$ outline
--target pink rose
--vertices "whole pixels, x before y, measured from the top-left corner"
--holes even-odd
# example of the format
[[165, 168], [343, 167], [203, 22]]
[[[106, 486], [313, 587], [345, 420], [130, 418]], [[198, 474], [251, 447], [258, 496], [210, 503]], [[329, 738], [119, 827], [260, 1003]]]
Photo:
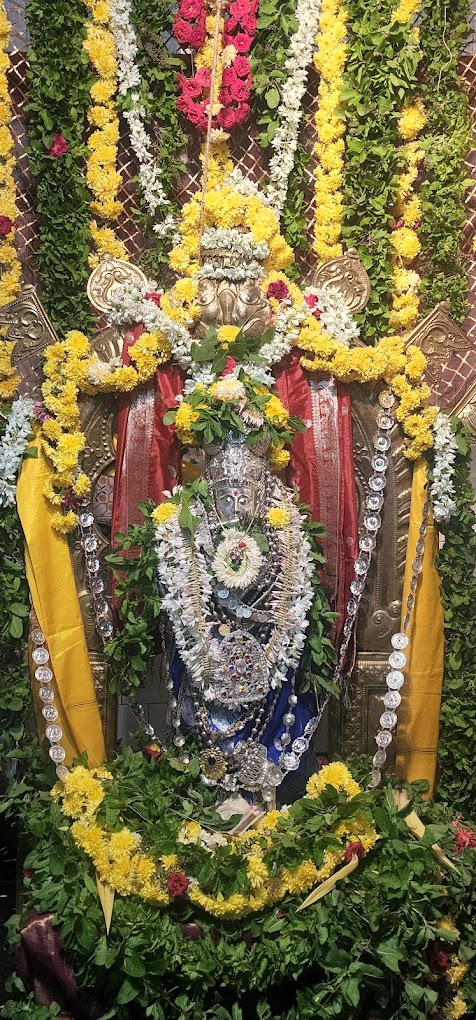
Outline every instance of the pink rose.
[[252, 37], [248, 34], [244, 32], [240, 32], [242, 33], [237, 33], [234, 37], [230, 39], [230, 44], [234, 45], [235, 49], [240, 53], [248, 52], [251, 46], [252, 42]]
[[178, 82], [184, 96], [192, 98], [198, 98], [202, 93], [202, 87], [199, 82], [197, 82], [196, 78], [186, 78], [186, 76], [179, 72], [178, 77]]
[[211, 74], [209, 69], [205, 67], [200, 67], [197, 71], [195, 75], [195, 81], [204, 89], [209, 88], [211, 84]]
[[182, 96], [177, 99], [176, 103], [177, 107], [188, 119], [192, 123], [201, 131], [206, 131], [207, 119], [201, 104], [192, 102], [187, 96]]
[[0, 216], [0, 236], [7, 236], [11, 231], [13, 227], [13, 221], [9, 217], [5, 216]]
[[204, 41], [206, 33], [204, 18], [194, 27], [188, 22], [178, 17], [174, 23], [173, 31], [176, 38], [182, 45], [196, 49], [200, 48]]
[[231, 374], [236, 366], [237, 363], [232, 357], [228, 356], [225, 368], [221, 371], [221, 376], [225, 376]]
[[257, 24], [257, 20], [255, 16], [249, 13], [240, 19], [241, 23], [241, 27], [249, 34], [254, 35], [256, 31]]
[[181, 18], [191, 21], [199, 19], [200, 15], [202, 15], [204, 8], [201, 0], [181, 0], [179, 7], [179, 14]]
[[243, 56], [237, 55], [232, 65], [232, 69], [238, 77], [243, 78], [247, 77], [250, 73], [250, 66], [249, 62], [247, 58]]
[[249, 99], [250, 93], [250, 88], [246, 82], [237, 79], [230, 87], [230, 93], [233, 102], [244, 103]]
[[236, 111], [236, 123], [240, 124], [244, 123], [249, 117], [251, 112], [250, 107], [248, 103], [242, 103], [237, 106]]
[[68, 152], [69, 146], [65, 138], [60, 134], [55, 133], [53, 143], [48, 151], [49, 155], [57, 158]]
[[289, 290], [287, 286], [283, 281], [279, 280], [269, 284], [268, 288], [266, 293], [268, 298], [273, 297], [280, 301], [285, 300], [289, 295]]

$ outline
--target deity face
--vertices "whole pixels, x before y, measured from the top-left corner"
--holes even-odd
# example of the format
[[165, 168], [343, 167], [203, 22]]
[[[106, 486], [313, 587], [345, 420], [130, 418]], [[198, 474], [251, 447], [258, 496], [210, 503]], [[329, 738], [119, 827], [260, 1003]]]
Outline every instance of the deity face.
[[236, 524], [247, 526], [252, 520], [258, 511], [259, 493], [256, 485], [243, 483], [239, 485], [232, 485], [225, 480], [216, 484], [213, 488], [213, 493], [216, 511], [221, 521], [225, 524]]

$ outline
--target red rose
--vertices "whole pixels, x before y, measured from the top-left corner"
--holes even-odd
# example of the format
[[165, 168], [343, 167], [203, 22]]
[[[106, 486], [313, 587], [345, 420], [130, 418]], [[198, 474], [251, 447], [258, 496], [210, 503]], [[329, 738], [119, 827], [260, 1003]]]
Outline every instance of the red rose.
[[188, 22], [181, 18], [177, 18], [174, 23], [173, 31], [176, 38], [182, 45], [197, 49], [201, 47], [205, 39], [206, 31], [204, 18], [200, 19], [200, 22], [194, 27]]
[[238, 117], [237, 112], [230, 107], [225, 107], [219, 111], [217, 118], [218, 122], [223, 129], [228, 130], [235, 126], [236, 123], [238, 123]]
[[189, 78], [179, 72], [178, 77], [178, 82], [184, 96], [191, 98], [198, 98], [202, 93], [202, 87], [195, 77]]
[[27, 879], [31, 879], [34, 875], [36, 870], [32, 869], [24, 869], [23, 872], [23, 877]]
[[69, 146], [65, 138], [60, 134], [54, 134], [54, 138], [53, 143], [48, 151], [49, 155], [57, 158], [68, 152]]
[[240, 18], [231, 16], [226, 20], [224, 31], [228, 34], [232, 32], [236, 32], [240, 27]]
[[5, 216], [0, 216], [0, 236], [4, 236], [8, 235], [11, 231], [13, 227], [13, 221], [9, 217]]
[[318, 306], [318, 299], [315, 295], [311, 294], [306, 296], [305, 297], [305, 301], [312, 311], [315, 318], [320, 318], [321, 312]]
[[428, 946], [426, 953], [427, 961], [431, 970], [438, 972], [445, 972], [448, 968], [450, 964], [450, 958], [444, 951], [438, 948], [438, 943], [434, 942]]
[[243, 30], [251, 35], [255, 35], [257, 24], [257, 20], [255, 16], [251, 14], [248, 14], [241, 18], [241, 26]]
[[230, 11], [233, 16], [238, 19], [252, 12], [252, 8], [249, 0], [234, 0], [230, 5]]
[[242, 103], [247, 101], [250, 95], [250, 89], [245, 81], [237, 80], [230, 87], [230, 91], [233, 102]]
[[240, 32], [230, 38], [226, 45], [234, 45], [235, 49], [240, 53], [248, 52], [251, 46], [252, 42], [252, 37], [248, 33], [244, 32]]
[[247, 77], [250, 73], [250, 64], [247, 58], [243, 56], [237, 55], [233, 63], [232, 68], [236, 75], [243, 78]]
[[176, 104], [178, 109], [200, 130], [206, 130], [207, 120], [202, 107], [200, 104], [192, 102], [188, 97], [182, 96], [177, 99]]
[[244, 123], [249, 117], [251, 112], [250, 107], [248, 103], [242, 103], [237, 106], [235, 113], [236, 113], [236, 122], [240, 124]]
[[283, 281], [280, 280], [270, 283], [267, 289], [267, 298], [273, 297], [280, 301], [286, 299], [289, 295], [289, 290], [287, 286]]
[[177, 871], [169, 874], [166, 881], [167, 890], [170, 896], [174, 898], [182, 896], [187, 890], [190, 883], [184, 873]]
[[155, 304], [159, 307], [160, 307], [161, 301], [161, 294], [155, 292], [145, 293], [145, 298], [152, 301]]
[[179, 16], [190, 21], [199, 19], [203, 12], [204, 8], [201, 0], [181, 0], [179, 7]]
[[354, 855], [360, 860], [364, 857], [366, 852], [365, 849], [360, 841], [354, 841], [347, 846], [344, 856], [345, 863], [349, 863]]
[[148, 745], [142, 748], [142, 753], [150, 760], [161, 757], [162, 753], [162, 748], [157, 744], [151, 744], [153, 745]]
[[211, 74], [209, 69], [205, 67], [200, 67], [197, 71], [195, 75], [195, 80], [201, 87], [203, 89], [209, 88], [211, 84]]

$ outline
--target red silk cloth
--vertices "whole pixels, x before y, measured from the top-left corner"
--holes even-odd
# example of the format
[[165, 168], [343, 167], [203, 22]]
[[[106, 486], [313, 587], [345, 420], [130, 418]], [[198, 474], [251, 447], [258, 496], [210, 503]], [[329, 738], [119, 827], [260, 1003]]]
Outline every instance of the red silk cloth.
[[[151, 498], [157, 503], [163, 502], [163, 490], [171, 490], [178, 480], [180, 465], [180, 446], [172, 426], [164, 426], [163, 415], [175, 404], [177, 394], [182, 392], [183, 382], [180, 370], [171, 363], [156, 372], [155, 381], [138, 388], [132, 396], [125, 394], [120, 398], [117, 422], [117, 441], [112, 520], [112, 542], [117, 532], [126, 533], [129, 525], [142, 522], [142, 514], [137, 508], [138, 503], [144, 502]], [[130, 365], [129, 350], [143, 332], [143, 325], [139, 325], [125, 334], [122, 360], [125, 365]]]
[[358, 552], [358, 517], [354, 467], [350, 397], [340, 385], [335, 389], [330, 381], [321, 378], [311, 379], [301, 366], [298, 354], [292, 352], [275, 372], [276, 388], [279, 396], [289, 413], [302, 419], [308, 426], [306, 432], [295, 436], [291, 449], [289, 481], [298, 488], [300, 502], [310, 505], [313, 518], [324, 525], [328, 535], [322, 541], [326, 562], [322, 572], [322, 581], [332, 607], [339, 615], [335, 625], [335, 638], [338, 644], [345, 615], [345, 608], [350, 592], [350, 584], [354, 576], [353, 564]]
[[78, 988], [73, 972], [64, 959], [64, 945], [57, 929], [52, 924], [54, 914], [48, 913], [40, 914], [31, 910], [21, 931], [21, 941], [17, 954], [16, 971], [27, 989], [33, 991], [37, 1002], [47, 1007], [54, 1002], [60, 1006], [59, 1020], [94, 1020], [104, 1011], [100, 1007]]

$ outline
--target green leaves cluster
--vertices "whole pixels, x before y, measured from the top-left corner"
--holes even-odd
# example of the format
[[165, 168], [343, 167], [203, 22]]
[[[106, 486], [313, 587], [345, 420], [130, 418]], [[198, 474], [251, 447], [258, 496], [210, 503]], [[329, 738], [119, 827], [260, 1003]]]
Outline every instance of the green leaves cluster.
[[[173, 203], [173, 197], [185, 167], [180, 157], [186, 143], [186, 138], [179, 113], [176, 107], [177, 89], [177, 73], [185, 70], [185, 59], [177, 51], [177, 45], [171, 36], [176, 4], [171, 0], [157, 0], [152, 4], [147, 0], [133, 0], [131, 7], [132, 19], [138, 42], [137, 64], [141, 74], [140, 101], [146, 112], [146, 120], [154, 146], [165, 192], [173, 204], [166, 211], [178, 214], [178, 208]], [[152, 230], [153, 221], [142, 202], [139, 188], [136, 193], [140, 208], [139, 223], [149, 243], [148, 248], [141, 253], [141, 264], [150, 277], [162, 279], [170, 247], [170, 235], [162, 240]], [[126, 110], [130, 100], [126, 97], [123, 104]]]
[[[61, 335], [69, 328], [89, 330], [93, 323], [85, 290], [88, 275], [89, 223], [88, 203], [91, 197], [84, 183], [83, 165], [86, 151], [83, 141], [85, 115], [89, 102], [90, 79], [87, 56], [82, 47], [87, 13], [83, 0], [51, 0], [46, 4], [41, 0], [32, 0], [26, 12], [28, 29], [31, 39], [27, 121], [30, 168], [36, 183], [36, 207], [40, 220], [40, 245], [36, 260], [41, 287], [41, 299], [54, 325]], [[57, 158], [47, 155], [55, 133], [63, 135], [69, 146], [68, 152]]]
[[471, 124], [468, 105], [468, 96], [458, 75], [458, 56], [469, 36], [470, 3], [466, 0], [436, 0], [427, 4], [420, 31], [420, 44], [422, 49], [424, 74], [421, 90], [428, 118], [425, 134], [425, 176], [420, 193], [423, 213], [421, 237], [422, 245], [423, 311], [429, 311], [438, 301], [449, 300], [452, 315], [461, 322], [466, 314], [467, 275], [461, 252], [462, 231], [465, 221], [465, 189], [471, 182], [466, 179], [464, 162], [471, 144]]
[[459, 448], [454, 467], [456, 511], [448, 523], [438, 525], [445, 537], [445, 542], [437, 557], [436, 564], [442, 581], [441, 593], [444, 610], [445, 643], [444, 679], [438, 756], [439, 771], [438, 795], [467, 817], [476, 818], [476, 777], [475, 772], [476, 750], [476, 634], [474, 625], [476, 598], [476, 517], [473, 509], [474, 491], [471, 481], [471, 436], [459, 420], [454, 418], [452, 422]]
[[390, 24], [391, 14], [396, 5], [394, 0], [383, 0], [369, 5], [367, 0], [348, 0], [348, 52], [342, 101], [346, 124], [343, 236], [346, 246], [356, 248], [370, 278], [372, 287], [369, 303], [361, 316], [361, 337], [365, 343], [375, 343], [377, 338], [388, 331], [388, 323], [392, 252], [390, 227], [393, 220], [392, 213], [396, 198], [399, 172], [403, 169], [397, 130], [398, 114], [417, 89], [419, 64], [422, 52], [417, 39], [409, 26], [398, 23]]
[[[57, 805], [49, 798], [24, 807], [22, 819], [31, 852], [24, 863], [35, 872], [25, 883], [25, 910], [54, 911], [65, 946], [65, 956], [83, 992], [99, 1002], [102, 1020], [133, 1020], [144, 1017], [163, 1020], [346, 1020], [351, 1014], [364, 1018], [372, 1008], [403, 1020], [424, 1020], [434, 1008], [441, 1015], [454, 992], [445, 979], [430, 970], [428, 951], [434, 946], [461, 961], [475, 960], [476, 852], [466, 850], [456, 861], [458, 871], [445, 874], [444, 880], [427, 844], [435, 838], [451, 856], [454, 839], [446, 806], [419, 802], [418, 785], [414, 783], [410, 808], [397, 812], [390, 787], [364, 795], [358, 807], [375, 818], [381, 835], [376, 847], [352, 875], [315, 906], [300, 914], [295, 911], [301, 899], [289, 895], [278, 906], [243, 921], [223, 921], [189, 909], [186, 902], [167, 912], [131, 898], [116, 896], [111, 931], [107, 937], [90, 864], [76, 849]], [[117, 798], [113, 781], [107, 811], [112, 826], [119, 822], [123, 805], [126, 820], [138, 828], [143, 814], [158, 849], [167, 843], [157, 834], [178, 825], [177, 811], [211, 826], [215, 818], [211, 791], [190, 781], [190, 774], [174, 768], [173, 759], [149, 762], [128, 750], [110, 766], [121, 779], [122, 795]], [[403, 816], [414, 806], [429, 829], [425, 841], [415, 841], [410, 835]], [[28, 1015], [19, 979], [14, 977], [5, 1017]], [[323, 824], [316, 831], [316, 841], [341, 810], [329, 788], [322, 800]], [[460, 989], [471, 1016], [476, 1008], [475, 972], [469, 972]], [[293, 809], [306, 814], [308, 832], [321, 815], [303, 800]], [[16, 915], [8, 925], [11, 946], [18, 944], [22, 916]], [[439, 919], [450, 916], [460, 934], [439, 927]], [[188, 938], [188, 922], [198, 926], [197, 938]], [[282, 853], [287, 860], [296, 852], [292, 845], [283, 846]]]

